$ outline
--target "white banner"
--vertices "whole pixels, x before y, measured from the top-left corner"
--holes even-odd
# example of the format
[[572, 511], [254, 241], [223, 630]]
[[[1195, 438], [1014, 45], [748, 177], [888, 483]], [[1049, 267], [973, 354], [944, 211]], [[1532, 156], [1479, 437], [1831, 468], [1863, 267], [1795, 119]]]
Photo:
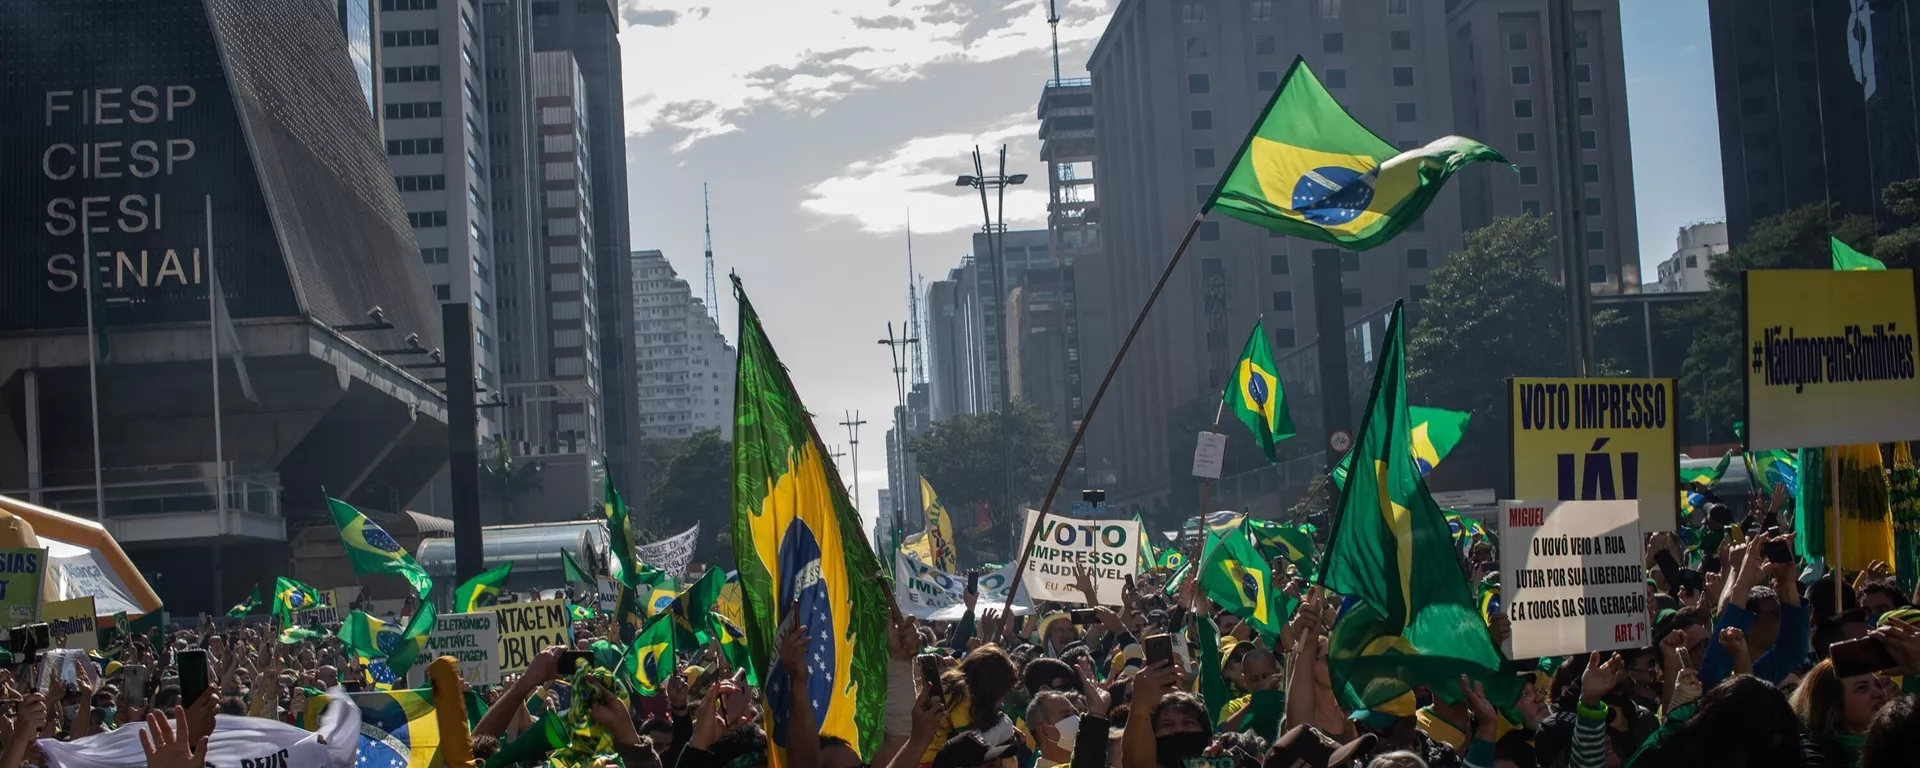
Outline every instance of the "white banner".
[[697, 545], [700, 526], [697, 522], [693, 527], [682, 533], [653, 543], [636, 545], [636, 551], [639, 561], [664, 571], [670, 577], [677, 579], [682, 577]]
[[616, 579], [606, 576], [596, 577], [596, 603], [598, 608], [603, 611], [613, 611], [617, 609], [620, 588], [620, 584]]
[[1650, 641], [1639, 504], [1632, 500], [1607, 501], [1500, 501], [1501, 602], [1513, 628], [1505, 653], [1509, 659], [1528, 659], [1647, 646]]
[[[1096, 592], [1095, 601], [1099, 605], [1120, 606], [1126, 576], [1137, 574], [1141, 566], [1137, 561], [1140, 531], [1136, 520], [1080, 520], [1027, 509], [1021, 541], [1034, 540], [1023, 579], [1027, 593], [1036, 599], [1085, 604], [1089, 600], [1077, 589], [1076, 566], [1090, 571]], [[1036, 525], [1041, 529], [1037, 539], [1032, 538]]]
[[[896, 602], [903, 613], [919, 618], [942, 621], [959, 620], [965, 611], [966, 576], [948, 573], [927, 565], [906, 552], [896, 552], [894, 591]], [[1005, 604], [1009, 587], [1014, 580], [1011, 565], [998, 570], [981, 574], [978, 585], [980, 597], [976, 607], [979, 612], [998, 611]], [[1024, 615], [1033, 611], [1031, 602], [1023, 589], [1016, 599], [1013, 609], [1014, 615]]]
[[77, 554], [58, 556], [49, 554], [47, 576], [53, 583], [52, 599], [66, 600], [84, 597], [94, 597], [97, 610], [105, 614], [120, 612], [139, 613], [145, 612], [136, 601], [128, 595], [125, 585], [111, 569], [103, 566], [91, 551], [82, 550]]
[[464, 681], [475, 686], [500, 684], [501, 680], [498, 616], [495, 612], [476, 612], [437, 615], [435, 630], [428, 639], [424, 656], [429, 659], [452, 655], [458, 660], [461, 676]]

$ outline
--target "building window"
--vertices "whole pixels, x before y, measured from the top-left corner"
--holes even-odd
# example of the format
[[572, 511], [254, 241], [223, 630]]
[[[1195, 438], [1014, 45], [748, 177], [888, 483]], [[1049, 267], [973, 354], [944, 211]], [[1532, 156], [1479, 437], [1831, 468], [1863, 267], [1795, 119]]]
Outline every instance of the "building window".
[[1341, 14], [1343, 0], [1319, 0], [1321, 18], [1326, 19], [1338, 19]]
[[1193, 130], [1210, 130], [1212, 127], [1212, 115], [1210, 110], [1192, 110], [1190, 113], [1190, 125]]
[[1209, 55], [1205, 38], [1191, 37], [1186, 39], [1186, 49], [1188, 58], [1205, 58]]
[[1537, 218], [1541, 216], [1541, 205], [1539, 200], [1522, 200], [1521, 205], [1523, 214]]
[[1273, 91], [1278, 87], [1279, 75], [1278, 71], [1268, 70], [1256, 71], [1256, 86], [1259, 91]]
[[1746, 97], [1741, 100], [1741, 107], [1742, 115], [1748, 117], [1756, 117], [1761, 115], [1765, 112], [1764, 101], [1758, 97]]
[[1595, 112], [1595, 105], [1592, 97], [1580, 97], [1577, 102], [1578, 106], [1578, 114], [1581, 116], [1592, 116]]
[[1511, 50], [1524, 50], [1528, 49], [1528, 38], [1526, 32], [1522, 31], [1514, 31], [1509, 33], [1508, 38], [1508, 48]]
[[1196, 203], [1200, 205], [1205, 205], [1212, 193], [1214, 187], [1210, 184], [1201, 184], [1195, 186]]
[[1344, 272], [1356, 272], [1360, 271], [1360, 255], [1356, 252], [1340, 252], [1340, 258], [1341, 270]]
[[1397, 87], [1412, 87], [1415, 83], [1414, 68], [1410, 66], [1397, 66], [1392, 69], [1393, 84]]
[[1286, 275], [1290, 274], [1290, 265], [1289, 254], [1274, 254], [1270, 256], [1270, 273], [1276, 275]]
[[1687, 255], [1684, 260], [1685, 267], [1690, 268], [1696, 268], [1698, 265], [1698, 259], [1697, 255]]
[[1515, 65], [1510, 68], [1510, 81], [1512, 85], [1520, 86], [1529, 85], [1531, 81], [1530, 67], [1525, 65]]
[[1582, 174], [1583, 182], [1590, 183], [1598, 183], [1600, 180], [1600, 170], [1598, 164], [1584, 164], [1582, 167]]
[[1256, 35], [1255, 42], [1255, 53], [1258, 55], [1273, 55], [1277, 49], [1276, 36], [1269, 34]]
[[1422, 302], [1427, 299], [1429, 294], [1427, 285], [1423, 284], [1415, 284], [1408, 287], [1408, 293], [1410, 301], [1417, 303]]
[[1597, 149], [1597, 132], [1590, 130], [1582, 130], [1580, 136], [1580, 145], [1583, 150], [1592, 150]]
[[440, 247], [442, 248], [424, 248], [420, 249], [421, 258], [424, 264], [445, 264], [448, 259], [448, 248]]
[[1253, 0], [1250, 4], [1250, 11], [1251, 19], [1255, 21], [1271, 21], [1274, 16], [1274, 4], [1273, 0]]
[[1202, 73], [1188, 74], [1188, 89], [1190, 94], [1206, 94], [1210, 92], [1210, 79], [1208, 74]]
[[441, 80], [440, 67], [433, 65], [425, 66], [395, 67], [383, 68], [383, 83], [430, 82]]
[[1334, 32], [1323, 34], [1323, 52], [1328, 53], [1340, 53], [1344, 51], [1344, 37], [1342, 33]]
[[442, 106], [440, 102], [409, 102], [407, 103], [392, 103], [385, 105], [385, 116], [388, 120], [440, 117], [442, 113]]
[[1523, 186], [1532, 186], [1538, 184], [1538, 170], [1537, 166], [1528, 165], [1518, 166], [1519, 183]]
[[1281, 312], [1293, 311], [1293, 299], [1291, 291], [1277, 291], [1272, 293], [1271, 304], [1272, 311]]
[[436, 0], [380, 0], [380, 11], [386, 11], [434, 10], [437, 6]]
[[1202, 241], [1216, 241], [1220, 239], [1220, 230], [1218, 221], [1203, 221], [1198, 232], [1198, 239]]
[[446, 227], [446, 211], [424, 211], [422, 212], [408, 212], [407, 216], [410, 224], [413, 228]]
[[428, 139], [396, 139], [387, 141], [388, 155], [403, 155], [442, 154], [445, 140], [438, 138]]
[[1428, 251], [1424, 248], [1412, 248], [1407, 250], [1406, 255], [1407, 267], [1410, 269], [1428, 269]]
[[1197, 148], [1193, 150], [1193, 163], [1195, 168], [1211, 168], [1215, 167], [1215, 154], [1213, 148]]
[[1408, 15], [1409, 11], [1409, 4], [1408, 0], [1387, 0], [1387, 11], [1388, 15]]
[[1598, 230], [1590, 230], [1585, 233], [1585, 242], [1587, 250], [1602, 250], [1605, 246], [1605, 238], [1604, 231]]
[[422, 30], [407, 30], [382, 32], [382, 47], [405, 47], [431, 45], [438, 45], [438, 29], [426, 29]]
[[1416, 104], [1411, 102], [1401, 102], [1396, 104], [1396, 120], [1399, 122], [1413, 122], [1417, 120], [1417, 113]]
[[1606, 263], [1589, 264], [1588, 270], [1590, 283], [1601, 284], [1608, 282], [1608, 272]]
[[439, 191], [445, 188], [445, 174], [432, 174], [430, 175], [421, 175], [399, 176], [394, 177], [397, 189], [401, 192], [426, 191]]
[[1205, 21], [1205, 10], [1204, 5], [1198, 2], [1187, 2], [1182, 5], [1182, 21], [1185, 23], [1200, 23]]
[[1346, 72], [1344, 68], [1329, 68], [1323, 73], [1325, 86], [1330, 89], [1344, 89], [1347, 84]]
[[1590, 64], [1581, 63], [1576, 65], [1576, 79], [1578, 83], [1592, 83], [1592, 70]]
[[1533, 117], [1533, 104], [1531, 99], [1516, 99], [1513, 103], [1513, 113], [1515, 118], [1526, 119]]
[[1594, 196], [1589, 196], [1584, 198], [1583, 211], [1583, 215], [1597, 217], [1603, 214], [1601, 198]]
[[435, 284], [433, 287], [434, 294], [439, 301], [450, 301], [450, 287], [445, 284]]
[[1273, 342], [1275, 347], [1285, 349], [1290, 349], [1297, 346], [1295, 331], [1293, 328], [1277, 328], [1273, 330]]
[[[1576, 28], [1574, 31], [1576, 48], [1581, 49], [1587, 48], [1589, 44], [1587, 30]], [[1807, 31], [1805, 27], [1802, 31]]]
[[1412, 49], [1412, 40], [1410, 31], [1402, 30], [1394, 30], [1390, 32], [1390, 46], [1391, 50], [1400, 51], [1406, 51]]
[[1517, 151], [1526, 152], [1532, 152], [1537, 150], [1536, 135], [1532, 132], [1521, 132], [1516, 134], [1516, 147]]
[[1358, 308], [1363, 306], [1363, 296], [1360, 288], [1346, 288], [1342, 290], [1343, 306], [1350, 308]]

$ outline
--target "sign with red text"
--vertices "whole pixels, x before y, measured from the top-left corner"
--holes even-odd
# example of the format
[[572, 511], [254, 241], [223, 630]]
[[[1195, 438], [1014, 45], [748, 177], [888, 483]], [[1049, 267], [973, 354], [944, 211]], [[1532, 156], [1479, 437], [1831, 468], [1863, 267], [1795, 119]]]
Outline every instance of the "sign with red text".
[[1650, 626], [1645, 580], [1639, 504], [1631, 500], [1606, 501], [1501, 501], [1499, 516], [1501, 579], [1501, 603], [1513, 629], [1504, 651], [1509, 659], [1527, 659], [1648, 646]]

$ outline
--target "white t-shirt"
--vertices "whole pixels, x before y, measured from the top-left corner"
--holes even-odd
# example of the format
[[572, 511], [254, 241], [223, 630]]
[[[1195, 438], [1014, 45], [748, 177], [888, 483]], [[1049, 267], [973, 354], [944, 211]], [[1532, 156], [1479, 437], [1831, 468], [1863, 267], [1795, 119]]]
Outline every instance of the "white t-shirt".
[[[217, 715], [216, 726], [208, 741], [206, 768], [354, 768], [359, 738], [360, 712], [348, 696], [340, 695], [334, 698], [322, 716], [318, 732], [263, 718]], [[142, 723], [68, 742], [44, 738], [37, 742], [47, 756], [48, 768], [145, 768], [147, 761], [139, 736], [147, 727]]]

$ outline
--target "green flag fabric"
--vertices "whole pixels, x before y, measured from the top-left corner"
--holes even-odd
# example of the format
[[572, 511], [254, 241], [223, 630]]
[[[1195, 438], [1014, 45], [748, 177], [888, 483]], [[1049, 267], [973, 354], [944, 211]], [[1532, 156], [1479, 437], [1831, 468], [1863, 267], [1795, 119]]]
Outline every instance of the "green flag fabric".
[[454, 593], [453, 606], [453, 613], [471, 613], [494, 603], [500, 594], [512, 568], [512, 562], [507, 562], [495, 568], [482, 572], [458, 587]]
[[1277, 642], [1285, 622], [1291, 615], [1292, 601], [1278, 589], [1268, 564], [1261, 556], [1254, 543], [1254, 530], [1243, 521], [1239, 527], [1226, 532], [1209, 534], [1199, 579], [1202, 590], [1220, 608], [1248, 622], [1263, 635], [1269, 645]]
[[1885, 263], [1875, 258], [1859, 252], [1836, 238], [1830, 236], [1832, 263], [1832, 269], [1838, 271], [1883, 271], [1887, 269]]
[[234, 606], [225, 614], [229, 617], [238, 618], [244, 618], [264, 605], [258, 585], [256, 582], [250, 597], [246, 600]]
[[424, 648], [435, 625], [437, 612], [434, 602], [431, 598], [420, 600], [419, 608], [410, 620], [403, 631], [399, 640], [387, 654], [387, 666], [397, 675], [404, 676]]
[[[1397, 301], [1386, 334], [1364, 419], [1355, 444], [1351, 478], [1341, 493], [1320, 575], [1328, 588], [1351, 602], [1330, 635], [1329, 664], [1335, 689], [1348, 709], [1378, 706], [1425, 684], [1446, 701], [1461, 701], [1458, 680], [1463, 673], [1494, 686], [1501, 660], [1475, 604], [1475, 592], [1463, 570], [1444, 514], [1431, 498], [1412, 458], [1405, 378], [1403, 308]], [[1518, 689], [1494, 691], [1489, 692], [1496, 705], [1510, 704]]]
[[318, 630], [295, 626], [290, 626], [282, 630], [279, 639], [279, 643], [287, 645], [292, 645], [308, 640], [321, 640], [329, 637], [329, 633], [323, 629]]
[[342, 642], [357, 655], [364, 658], [380, 658], [386, 656], [386, 652], [379, 647], [379, 635], [386, 625], [384, 621], [374, 618], [363, 612], [355, 610], [349, 613], [348, 617], [342, 622], [338, 635]]
[[320, 592], [312, 587], [289, 577], [277, 577], [271, 616], [282, 621], [290, 620], [291, 614], [295, 611], [324, 607]]
[[337, 499], [327, 498], [328, 506], [339, 532], [350, 563], [356, 575], [370, 575], [384, 573], [399, 575], [407, 580], [423, 600], [432, 592], [433, 583], [423, 567], [394, 539], [350, 504]]
[[664, 613], [652, 618], [629, 646], [615, 673], [641, 696], [658, 695], [674, 671], [676, 650], [674, 622]]
[[1730, 465], [1734, 450], [1729, 448], [1713, 468], [1694, 467], [1690, 468], [1683, 466], [1679, 469], [1678, 476], [1682, 483], [1689, 486], [1698, 485], [1710, 488], [1720, 480], [1725, 474]]
[[1476, 141], [1453, 135], [1404, 153], [1353, 119], [1320, 83], [1302, 58], [1296, 58], [1202, 211], [1214, 211], [1283, 234], [1340, 245], [1356, 251], [1383, 245], [1420, 218], [1450, 175], [1473, 161], [1507, 162], [1498, 152]]
[[588, 571], [579, 565], [570, 552], [563, 548], [561, 552], [564, 573], [564, 577], [567, 583], [583, 584], [589, 586], [595, 586], [595, 579], [588, 575]]
[[[1409, 406], [1410, 443], [1415, 463], [1423, 477], [1429, 473], [1458, 445], [1471, 419], [1471, 413], [1421, 406]], [[1336, 487], [1343, 487], [1350, 467], [1352, 452], [1341, 458], [1332, 473]]]
[[610, 544], [615, 556], [610, 562], [611, 575], [623, 584], [632, 585], [640, 571], [637, 559], [636, 543], [628, 509], [610, 477], [605, 483], [605, 512], [608, 519]]
[[1230, 385], [1223, 395], [1223, 404], [1248, 427], [1270, 463], [1276, 461], [1275, 443], [1296, 434], [1262, 321], [1257, 320], [1233, 372]]
[[671, 617], [680, 646], [690, 648], [705, 644], [712, 635], [710, 609], [717, 604], [722, 589], [726, 582], [725, 573], [718, 568], [708, 568], [702, 576], [678, 595], [662, 613]]
[[[1310, 523], [1291, 525], [1276, 521], [1248, 519], [1246, 523], [1253, 533], [1262, 557], [1269, 563], [1277, 556], [1294, 566], [1300, 577], [1310, 580], [1314, 578], [1319, 551], [1313, 539], [1316, 528]], [[1278, 584], [1284, 575], [1276, 573], [1275, 577]]]
[[1142, 569], [1151, 567], [1158, 562], [1159, 552], [1153, 543], [1153, 537], [1140, 514], [1135, 512], [1135, 521], [1140, 532], [1139, 541], [1138, 561]]
[[[776, 630], [789, 617], [812, 634], [811, 655], [820, 659], [809, 681], [821, 735], [847, 740], [864, 759], [871, 760], [880, 747], [887, 693], [889, 586], [875, 576], [889, 572], [869, 547], [854, 505], [743, 288], [734, 281], [739, 315], [733, 453], [733, 543], [742, 597], [746, 639], [754, 659], [773, 659]], [[783, 666], [769, 663], [765, 673], [766, 732], [781, 733], [790, 700], [791, 680]]]

